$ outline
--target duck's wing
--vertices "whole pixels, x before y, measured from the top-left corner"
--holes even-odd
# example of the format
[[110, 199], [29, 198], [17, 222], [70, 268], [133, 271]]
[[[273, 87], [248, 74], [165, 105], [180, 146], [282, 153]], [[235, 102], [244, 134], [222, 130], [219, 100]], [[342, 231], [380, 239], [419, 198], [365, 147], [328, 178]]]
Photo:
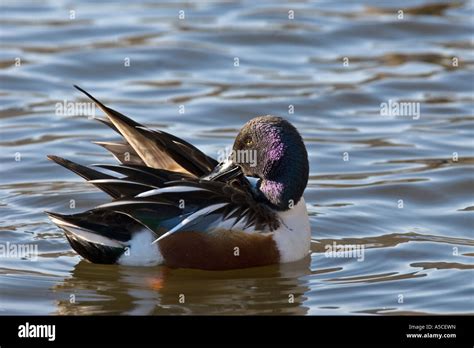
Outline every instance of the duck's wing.
[[[180, 179], [182, 180], [165, 183], [164, 187], [143, 192], [133, 197], [116, 201], [99, 206], [102, 209], [110, 209], [128, 214], [145, 224], [153, 231], [161, 231], [160, 236], [155, 242], [180, 231], [196, 231], [204, 233], [219, 230], [246, 232], [270, 232], [278, 228], [280, 223], [275, 211], [259, 200], [237, 179], [227, 182]], [[161, 209], [161, 204], [169, 204], [180, 208], [179, 215], [171, 219], [164, 224], [152, 221], [155, 213]], [[167, 233], [162, 233], [162, 227]]]
[[[71, 215], [65, 215], [54, 213], [48, 213], [54, 222], [65, 231], [67, 236], [73, 247], [81, 255], [94, 262], [96, 255], [88, 256], [86, 247], [91, 247], [94, 254], [99, 247], [101, 253], [110, 253], [114, 250], [125, 249], [135, 233], [144, 229], [152, 233], [153, 238], [150, 243], [159, 241], [173, 234], [185, 231], [191, 231], [205, 234], [222, 231], [241, 233], [246, 232], [270, 232], [279, 227], [279, 220], [274, 211], [264, 204], [257, 201], [250, 192], [246, 191], [237, 180], [226, 183], [222, 182], [202, 181], [192, 178], [188, 180], [184, 180], [169, 182], [163, 187], [143, 192], [137, 195], [118, 199], [82, 213]], [[105, 245], [107, 250], [102, 250], [101, 245]], [[112, 259], [116, 256], [113, 252]], [[98, 243], [98, 247], [92, 247]]]
[[[151, 242], [161, 234], [151, 230], [139, 220], [126, 213], [111, 209], [98, 207], [82, 213], [70, 215], [66, 215], [50, 212], [46, 212], [54, 223], [63, 229], [68, 240], [73, 249], [80, 255], [91, 262], [107, 264], [117, 263], [119, 259], [123, 254], [128, 252], [140, 260], [138, 264], [144, 265], [160, 263], [160, 257]], [[153, 219], [157, 223], [174, 217], [179, 214], [179, 208], [162, 202], [160, 209], [156, 209]], [[142, 208], [147, 211], [146, 205]]]
[[[154, 168], [189, 173], [197, 177], [200, 177], [211, 172], [218, 162], [205, 154], [191, 144], [181, 139], [163, 131], [156, 130], [152, 130], [136, 122], [124, 115], [106, 106], [86, 91], [77, 86], [74, 87], [93, 100], [102, 111], [106, 114], [108, 121], [100, 120], [109, 126], [123, 136], [126, 141], [125, 149], [130, 150], [134, 150], [128, 152], [130, 156], [134, 156], [134, 164], [143, 164], [137, 160], [137, 157], [147, 166]], [[122, 155], [118, 156], [123, 148], [124, 143], [109, 143], [107, 144], [100, 144], [110, 151], [123, 163]], [[122, 149], [117, 149], [121, 145]]]
[[[279, 227], [280, 222], [275, 212], [266, 205], [254, 198], [251, 192], [237, 178], [229, 182], [205, 181], [189, 176], [169, 181], [183, 174], [140, 166], [100, 165], [102, 169], [124, 174], [126, 178], [112, 178], [97, 170], [57, 158], [51, 158], [89, 180], [95, 185], [116, 198], [114, 201], [99, 206], [83, 213], [68, 215], [48, 213], [53, 222], [63, 229], [73, 249], [86, 259], [98, 263], [116, 263], [127, 250], [138, 255], [140, 265], [149, 261], [159, 262], [155, 242], [165, 243], [171, 240], [171, 246], [166, 244], [167, 256], [177, 259], [170, 264], [196, 266], [201, 258], [186, 254], [194, 250], [193, 241], [204, 245], [199, 254], [220, 253], [219, 240], [231, 245], [239, 245], [246, 248], [268, 242], [273, 247], [268, 234], [250, 232], [270, 232]], [[189, 232], [195, 236], [188, 240]], [[168, 237], [174, 235], [180, 238]]]

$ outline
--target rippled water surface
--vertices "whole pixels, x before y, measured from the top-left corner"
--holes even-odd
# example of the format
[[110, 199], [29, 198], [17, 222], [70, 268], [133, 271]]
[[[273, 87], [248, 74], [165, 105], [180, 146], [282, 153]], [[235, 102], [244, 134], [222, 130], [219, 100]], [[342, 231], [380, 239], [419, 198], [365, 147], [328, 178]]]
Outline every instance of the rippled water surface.
[[[0, 258], [0, 314], [432, 314], [474, 314], [473, 75], [473, 3], [468, 1], [320, 1], [316, 2], [208, 1], [188, 3], [52, 1], [30, 2], [1, 0], [0, 109], [0, 243], [38, 245], [38, 258]], [[79, 212], [104, 202], [109, 198], [73, 174], [45, 159], [47, 154], [56, 154], [84, 164], [115, 161], [101, 148], [89, 141], [116, 139], [112, 131], [90, 119], [56, 113], [56, 103], [86, 101], [71, 85], [79, 84], [112, 107], [148, 125], [165, 130], [190, 141], [212, 156], [231, 143], [242, 124], [259, 113], [286, 116], [302, 133], [310, 155], [311, 173], [305, 196], [311, 221], [313, 241], [311, 258], [292, 264], [225, 272], [209, 272], [161, 267], [143, 268], [89, 264], [73, 253], [62, 232], [50, 223], [43, 211]], [[391, 101], [420, 103], [420, 116], [381, 116], [381, 104]], [[325, 247], [334, 243], [364, 245], [364, 258], [327, 258]], [[186, 302], [178, 302], [182, 293]]]

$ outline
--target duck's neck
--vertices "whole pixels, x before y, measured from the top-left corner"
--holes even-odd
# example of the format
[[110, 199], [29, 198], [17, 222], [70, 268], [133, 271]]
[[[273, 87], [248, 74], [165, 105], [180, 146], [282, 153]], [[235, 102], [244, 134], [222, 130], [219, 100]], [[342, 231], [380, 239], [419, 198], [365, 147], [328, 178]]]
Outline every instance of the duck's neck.
[[309, 167], [306, 152], [304, 148], [298, 149], [298, 153], [302, 153], [299, 160], [295, 160], [294, 156], [285, 156], [280, 160], [267, 167], [262, 178], [258, 188], [263, 196], [278, 210], [283, 211], [293, 208], [300, 200], [306, 187], [309, 173]]
[[290, 137], [274, 132], [270, 132], [268, 136], [269, 142], [266, 147], [270, 150], [263, 153], [263, 162], [261, 157], [260, 162], [264, 163], [262, 171], [260, 173], [261, 181], [259, 187], [261, 194], [278, 210], [285, 211], [294, 207], [300, 200], [307, 185], [309, 173], [309, 166], [307, 152], [303, 142], [299, 134], [295, 131], [299, 138]]
[[292, 183], [287, 180], [269, 179], [263, 179], [260, 183], [259, 190], [268, 201], [273, 205], [275, 209], [283, 211], [290, 209], [297, 204], [300, 199], [303, 193], [299, 191], [297, 187], [290, 186], [298, 184], [295, 182]]
[[288, 208], [289, 202], [286, 202], [285, 195], [285, 185], [282, 181], [269, 180], [265, 179], [261, 181], [259, 188], [260, 191], [263, 195], [271, 204], [275, 206], [281, 210], [285, 210]]

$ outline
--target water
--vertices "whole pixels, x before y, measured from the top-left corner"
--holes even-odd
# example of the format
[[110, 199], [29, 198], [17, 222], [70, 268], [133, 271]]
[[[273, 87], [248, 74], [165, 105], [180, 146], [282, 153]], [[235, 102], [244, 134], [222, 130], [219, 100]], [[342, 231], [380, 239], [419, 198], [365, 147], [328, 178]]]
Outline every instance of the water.
[[[0, 314], [474, 314], [473, 86], [473, 3], [468, 1], [358, 1], [293, 2], [289, 5], [257, 1], [209, 1], [196, 4], [106, 1], [99, 4], [82, 1], [27, 2], [1, 1], [0, 93], [1, 97], [0, 242], [38, 246], [37, 258], [0, 258]], [[71, 85], [81, 85], [107, 104], [145, 124], [165, 130], [186, 139], [214, 157], [231, 142], [244, 122], [260, 113], [285, 116], [302, 132], [310, 155], [311, 173], [305, 196], [312, 224], [312, 255], [299, 263], [225, 272], [210, 272], [160, 267], [144, 268], [88, 264], [73, 252], [60, 230], [50, 223], [43, 210], [74, 213], [104, 202], [109, 198], [78, 177], [46, 159], [46, 154], [56, 154], [84, 164], [115, 161], [102, 149], [89, 141], [116, 139], [112, 131], [89, 119], [56, 113], [56, 103], [86, 101]], [[381, 104], [391, 101], [419, 102], [420, 115], [381, 116]], [[329, 258], [324, 251], [332, 243], [364, 245], [364, 258]], [[185, 19], [178, 19], [180, 9], [184, 11]], [[294, 10], [294, 19], [289, 19], [289, 10]]]

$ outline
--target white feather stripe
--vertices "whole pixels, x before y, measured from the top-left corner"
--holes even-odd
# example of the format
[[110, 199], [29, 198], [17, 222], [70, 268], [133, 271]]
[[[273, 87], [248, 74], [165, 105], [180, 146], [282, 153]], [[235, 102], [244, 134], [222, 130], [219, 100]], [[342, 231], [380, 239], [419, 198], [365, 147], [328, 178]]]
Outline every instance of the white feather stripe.
[[139, 194], [135, 197], [146, 197], [163, 193], [167, 193], [171, 192], [176, 193], [182, 192], [203, 191], [209, 191], [206, 189], [197, 187], [189, 186], [170, 186], [172, 187], [168, 187], [150, 190]]
[[[149, 190], [153, 190], [154, 186], [155, 188], [157, 186], [145, 184], [137, 182], [120, 179], [94, 179], [92, 180], [88, 180], [89, 183], [94, 184], [110, 184], [127, 185], [140, 186], [144, 188], [148, 188]], [[148, 192], [150, 191], [145, 191]]]
[[135, 205], [144, 205], [142, 204], [156, 205], [175, 206], [175, 205], [165, 202], [150, 201], [146, 201], [134, 200], [136, 201], [130, 200], [117, 200], [119, 201], [114, 201], [97, 206], [96, 208], [109, 208], [118, 206]]
[[104, 236], [98, 234], [86, 229], [68, 224], [63, 227], [76, 238], [79, 238], [91, 243], [96, 244], [112, 247], [123, 248], [124, 244], [116, 240], [108, 238]]
[[217, 204], [211, 205], [201, 209], [187, 217], [173, 228], [158, 238], [154, 241], [153, 240], [153, 244], [170, 235], [178, 230], [182, 227], [199, 217], [212, 212], [223, 207], [224, 206], [228, 204], [229, 203], [219, 203], [221, 204]]

